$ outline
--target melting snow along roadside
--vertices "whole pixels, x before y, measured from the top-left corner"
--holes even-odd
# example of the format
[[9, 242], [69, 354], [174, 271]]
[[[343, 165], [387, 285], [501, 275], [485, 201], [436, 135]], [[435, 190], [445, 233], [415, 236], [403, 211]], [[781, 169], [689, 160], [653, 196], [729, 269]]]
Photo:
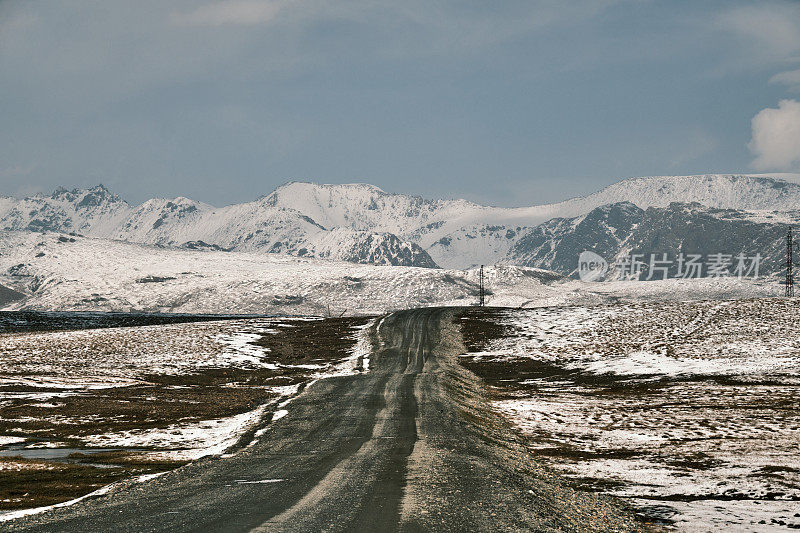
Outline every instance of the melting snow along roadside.
[[[250, 411], [230, 417], [201, 421], [190, 424], [177, 424], [164, 428], [126, 431], [107, 434], [91, 435], [83, 439], [86, 444], [93, 447], [112, 448], [148, 448], [167, 449], [171, 451], [158, 452], [158, 456], [180, 460], [195, 460], [208, 455], [220, 455], [235, 445], [243, 435], [263, 421], [265, 413], [273, 411], [271, 421], [275, 421], [289, 414], [287, 407], [300, 389], [300, 384], [268, 387], [270, 392], [277, 394], [276, 398]], [[355, 374], [367, 370], [371, 344], [369, 332], [375, 320], [359, 327], [353, 338], [355, 342], [350, 356], [333, 365], [279, 365], [286, 368], [304, 367], [316, 370], [306, 387], [321, 379]], [[260, 357], [266, 349], [253, 344], [263, 334], [274, 332], [271, 328], [256, 324], [257, 333], [235, 332], [216, 337], [225, 345], [224, 356], [215, 359], [261, 366], [265, 368], [280, 368], [278, 365], [261, 361]], [[266, 431], [265, 427], [256, 432], [251, 445]]]
[[3, 522], [26, 516], [37, 514], [53, 509], [61, 508], [73, 505], [86, 499], [104, 495], [110, 492], [116, 487], [128, 483], [142, 483], [158, 477], [166, 473], [166, 472], [141, 475], [131, 480], [126, 480], [113, 483], [104, 486], [90, 493], [68, 501], [46, 506], [5, 512], [0, 512], [0, 522]]

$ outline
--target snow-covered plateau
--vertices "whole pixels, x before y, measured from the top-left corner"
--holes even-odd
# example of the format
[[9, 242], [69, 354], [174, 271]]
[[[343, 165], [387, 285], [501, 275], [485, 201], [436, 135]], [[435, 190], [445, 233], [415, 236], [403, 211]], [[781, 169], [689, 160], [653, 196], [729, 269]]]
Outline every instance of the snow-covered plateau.
[[[12, 289], [19, 297], [0, 303], [7, 310], [123, 311], [297, 315], [379, 314], [396, 309], [444, 305], [474, 305], [478, 296], [479, 269], [451, 270], [411, 267], [366, 265], [277, 254], [182, 249], [52, 233], [4, 232], [0, 235], [0, 285]], [[774, 279], [742, 280], [731, 278], [629, 282], [586, 283], [567, 279], [547, 270], [499, 265], [484, 269], [489, 305], [523, 307], [606, 302], [618, 299], [695, 299], [777, 295], [781, 289]]]
[[658, 302], [503, 311], [496, 320], [506, 329], [502, 337], [461, 358], [479, 373], [484, 372], [496, 390], [494, 405], [526, 434], [538, 457], [586, 489], [602, 491], [629, 500], [644, 516], [674, 525], [681, 531], [782, 531], [800, 526], [797, 502], [800, 497], [800, 422], [797, 407], [800, 403], [800, 349], [796, 301], [774, 298], [680, 303]]

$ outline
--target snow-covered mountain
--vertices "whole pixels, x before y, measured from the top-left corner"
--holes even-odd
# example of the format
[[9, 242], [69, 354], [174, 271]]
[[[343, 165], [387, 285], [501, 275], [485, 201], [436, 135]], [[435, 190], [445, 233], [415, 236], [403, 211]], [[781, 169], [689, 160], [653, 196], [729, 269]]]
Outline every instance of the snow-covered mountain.
[[392, 233], [350, 229], [345, 227], [329, 230], [295, 209], [272, 206], [266, 199], [218, 208], [182, 197], [171, 199], [151, 199], [138, 206], [131, 206], [100, 184], [90, 189], [57, 190], [50, 196], [38, 195], [16, 201], [9, 199], [0, 203], [0, 228], [8, 230], [63, 232], [156, 245], [290, 254], [302, 256], [316, 256], [360, 263], [432, 267], [437, 266], [427, 253], [413, 242], [404, 241]]
[[385, 232], [381, 233], [367, 230], [357, 231], [340, 227], [330, 231], [318, 233], [315, 239], [311, 240], [305, 245], [310, 248], [297, 250], [296, 255], [303, 256], [308, 255], [314, 257], [359, 263], [378, 265], [402, 265], [432, 268], [437, 268], [437, 265], [423, 249], [415, 243], [402, 240], [392, 233]]
[[[673, 261], [668, 266], [668, 277], [678, 277], [678, 265], [675, 261], [679, 255], [699, 254], [704, 261], [716, 254], [722, 254], [731, 260], [727, 270], [735, 271], [738, 262], [735, 258], [741, 254], [745, 259], [760, 254], [758, 276], [768, 276], [782, 273], [785, 265], [785, 242], [787, 227], [800, 227], [800, 211], [787, 211], [779, 214], [760, 211], [712, 208], [696, 203], [672, 203], [666, 207], [652, 207], [642, 209], [630, 202], [621, 202], [595, 208], [587, 214], [570, 218], [556, 218], [540, 225], [519, 240], [509, 254], [510, 260], [515, 264], [552, 270], [567, 275], [575, 276], [579, 254], [585, 250], [593, 251], [611, 263], [636, 255], [642, 264], [642, 279], [649, 277], [649, 263], [651, 255]], [[698, 276], [710, 275], [706, 266], [697, 271]], [[749, 269], [752, 260], [748, 259], [744, 262]]]
[[593, 194], [556, 203], [517, 208], [480, 207], [463, 209], [460, 216], [447, 217], [438, 225], [432, 226], [419, 241], [439, 265], [467, 264], [516, 261], [512, 251], [518, 240], [544, 222], [557, 218], [570, 218], [582, 216], [601, 206], [627, 201], [643, 210], [652, 207], [668, 207], [672, 202], [687, 203], [696, 202], [708, 207], [756, 212], [782, 212], [800, 209], [800, 184], [773, 177], [758, 175], [695, 175], [691, 176], [665, 176], [629, 178], [611, 185]]
[[590, 195], [557, 203], [518, 208], [489, 207], [462, 200], [431, 200], [409, 195], [387, 193], [374, 186], [362, 184], [332, 185], [292, 182], [255, 201], [223, 207], [215, 207], [185, 198], [149, 200], [138, 206], [129, 205], [102, 186], [86, 190], [59, 189], [49, 196], [39, 195], [23, 199], [0, 198], [0, 229], [13, 230], [76, 232], [84, 235], [157, 245], [277, 253], [377, 264], [455, 268], [494, 263], [528, 261], [520, 250], [520, 240], [542, 239], [553, 225], [585, 215], [602, 206], [627, 202], [640, 209], [668, 207], [672, 202], [699, 203], [709, 208], [745, 210], [750, 218], [800, 209], [800, 185], [779, 178], [759, 175], [698, 175], [628, 178]]
[[112, 230], [127, 219], [133, 211], [129, 205], [101, 185], [90, 189], [69, 191], [60, 187], [49, 196], [37, 195], [18, 200], [7, 198], [0, 202], [0, 226], [7, 230], [54, 231], [67, 232], [85, 232], [94, 231], [100, 236], [108, 236]]
[[610, 259], [616, 256], [631, 233], [641, 221], [644, 211], [630, 202], [620, 202], [595, 208], [587, 214], [576, 217], [558, 217], [541, 224], [519, 239], [509, 253], [509, 261], [522, 265], [547, 265], [551, 269], [571, 276], [575, 273], [579, 254], [585, 250], [592, 251]]

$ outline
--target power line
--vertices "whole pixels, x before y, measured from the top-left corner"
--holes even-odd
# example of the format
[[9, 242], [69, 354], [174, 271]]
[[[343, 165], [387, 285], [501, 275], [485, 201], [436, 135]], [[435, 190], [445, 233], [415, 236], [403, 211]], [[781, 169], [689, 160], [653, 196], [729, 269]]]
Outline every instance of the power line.
[[481, 265], [479, 273], [479, 306], [485, 306], [485, 298], [484, 275], [484, 265]]
[[792, 230], [790, 226], [787, 232], [787, 261], [786, 266], [785, 297], [794, 297], [794, 286], [793, 263], [793, 245]]

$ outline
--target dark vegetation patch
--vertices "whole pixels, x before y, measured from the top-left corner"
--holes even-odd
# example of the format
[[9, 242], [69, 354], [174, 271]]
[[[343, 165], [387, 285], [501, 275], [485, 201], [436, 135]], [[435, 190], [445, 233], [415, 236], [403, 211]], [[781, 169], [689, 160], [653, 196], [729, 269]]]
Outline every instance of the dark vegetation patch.
[[465, 309], [460, 315], [456, 317], [457, 324], [461, 326], [463, 341], [469, 352], [477, 352], [484, 351], [488, 346], [491, 341], [504, 337], [512, 331], [508, 328], [500, 323], [505, 311], [495, 308], [476, 308]]
[[780, 474], [791, 473], [796, 473], [800, 472], [797, 468], [792, 467], [783, 465], [769, 465], [761, 468], [756, 471], [756, 475], [773, 475], [777, 477], [782, 478]]
[[301, 321], [293, 323], [291, 327], [279, 327], [277, 333], [263, 336], [260, 340], [255, 342], [256, 345], [268, 347], [270, 351], [265, 356], [266, 361], [278, 364], [308, 364], [319, 362], [330, 361], [332, 357], [336, 360], [346, 357], [353, 345], [354, 328], [365, 325], [370, 318], [358, 317], [344, 317], [313, 321]]
[[[120, 467], [98, 468], [86, 465], [65, 463], [49, 463], [41, 461], [10, 457], [0, 457], [0, 510], [10, 510], [46, 506], [73, 499], [94, 491], [107, 484], [135, 475], [159, 471], [147, 467], [125, 468]], [[13, 465], [22, 467], [18, 469], [7, 469]]]
[[569, 479], [572, 486], [579, 490], [590, 492], [608, 492], [626, 485], [622, 482], [604, 478], [584, 477], [574, 477]]
[[165, 472], [188, 463], [163, 459], [151, 459], [144, 455], [121, 451], [85, 454], [79, 453], [71, 454], [67, 462], [57, 462], [10, 456], [0, 457], [0, 511], [4, 511], [52, 505], [80, 497], [111, 483], [136, 476]]
[[[277, 396], [262, 388], [269, 385], [291, 384], [291, 372], [269, 371], [249, 371], [241, 369], [211, 369], [198, 373], [180, 376], [148, 376], [146, 384], [97, 390], [57, 399], [58, 408], [41, 406], [38, 400], [10, 400], [0, 410], [0, 434], [22, 436], [36, 440], [62, 442], [71, 447], [81, 447], [81, 437], [92, 435], [138, 429], [162, 428], [178, 422], [184, 423], [230, 416], [251, 410]], [[12, 387], [3, 387], [2, 392], [12, 392]], [[42, 392], [35, 388], [29, 392]]]
[[113, 450], [109, 451], [104, 451], [88, 453], [82, 452], [74, 452], [68, 456], [69, 461], [80, 464], [98, 464], [123, 466], [132, 467], [146, 467], [163, 471], [168, 470], [177, 466], [188, 464], [189, 461], [177, 460], [156, 457], [142, 453], [133, 453], [127, 450]]
[[663, 463], [674, 467], [691, 470], [709, 470], [713, 468], [717, 468], [723, 465], [723, 461], [717, 460], [704, 453], [699, 452], [687, 454], [681, 457], [666, 457], [662, 459]]
[[4, 286], [0, 284], [0, 306], [4, 306], [10, 303], [24, 298], [26, 296], [24, 294]]
[[172, 280], [174, 280], [177, 278], [170, 276], [159, 276], [149, 275], [142, 278], [137, 279], [135, 283], [161, 283]]
[[0, 311], [0, 334], [5, 333], [44, 331], [61, 331], [105, 328], [142, 326], [236, 319], [243, 317], [234, 315], [202, 315], [180, 314], [132, 313], [98, 312], [58, 312], [22, 311]]
[[571, 460], [585, 460], [589, 459], [593, 460], [602, 459], [622, 459], [635, 457], [641, 454], [634, 450], [619, 449], [609, 450], [590, 450], [577, 448], [572, 446], [564, 445], [564, 446], [544, 448], [538, 448], [534, 451], [536, 455]]

